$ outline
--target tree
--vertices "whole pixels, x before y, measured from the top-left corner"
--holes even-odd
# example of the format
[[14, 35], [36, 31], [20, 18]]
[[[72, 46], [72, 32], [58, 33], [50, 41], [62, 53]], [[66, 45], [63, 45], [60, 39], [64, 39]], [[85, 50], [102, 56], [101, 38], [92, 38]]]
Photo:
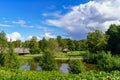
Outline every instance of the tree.
[[17, 40], [12, 42], [15, 48], [20, 47], [22, 47], [22, 41], [21, 40]]
[[62, 47], [62, 37], [61, 36], [57, 36], [57, 39], [56, 39], [60, 47]]
[[107, 39], [108, 39], [107, 35], [103, 34], [101, 31], [97, 30], [93, 31], [95, 32], [88, 33], [87, 39], [88, 49], [90, 52], [95, 53], [99, 52], [100, 51], [104, 51], [102, 50], [106, 51], [107, 45]]
[[39, 47], [44, 53], [44, 50], [48, 47], [48, 43], [46, 39], [45, 38], [44, 36], [43, 39], [39, 41]]
[[87, 40], [81, 40], [79, 41], [80, 45], [80, 50], [82, 51], [86, 51], [87, 49]]
[[13, 50], [13, 45], [10, 41], [8, 44], [7, 40], [6, 35], [4, 31], [1, 31], [0, 34], [0, 66], [10, 68], [18, 68], [18, 64], [19, 64], [17, 61], [17, 59], [16, 55]]
[[44, 50], [44, 55], [42, 57], [40, 61], [40, 65], [41, 65], [43, 70], [48, 71], [56, 70], [57, 69], [57, 65], [54, 57], [52, 52], [48, 50], [46, 50], [45, 52]]
[[75, 45], [74, 50], [76, 51], [80, 51], [80, 42], [76, 40], [72, 41], [74, 42], [74, 47]]
[[31, 41], [27, 40], [26, 41], [22, 43], [22, 46], [26, 48], [30, 48], [29, 44], [30, 46], [30, 42]]
[[48, 41], [48, 49], [53, 52], [55, 53], [60, 51], [61, 49], [59, 46], [59, 45], [57, 41], [58, 40], [53, 39], [55, 38], [50, 38]]
[[0, 34], [0, 50], [1, 52], [5, 50], [5, 49], [8, 45], [7, 44], [7, 40], [6, 35], [4, 31], [1, 31]]
[[8, 46], [6, 35], [4, 31], [1, 31], [0, 34], [0, 65], [3, 66], [5, 65], [5, 58], [6, 54], [5, 56], [6, 50]]
[[118, 25], [112, 24], [108, 30], [107, 29], [106, 34], [109, 36], [108, 41], [108, 50], [110, 50], [112, 54], [119, 54], [120, 52], [120, 25]]
[[68, 49], [72, 51], [76, 50], [75, 49], [75, 45], [73, 41], [69, 39], [67, 45], [68, 45]]
[[6, 52], [7, 53], [3, 53], [5, 54], [4, 57], [4, 66], [8, 68], [18, 69], [19, 67], [19, 62], [17, 56], [18, 54], [14, 52], [14, 50], [13, 43], [11, 42], [8, 43], [8, 48]]
[[30, 44], [29, 45], [31, 54], [36, 54], [40, 53], [40, 50], [38, 46], [39, 46], [38, 41], [37, 43], [37, 38], [34, 36], [33, 36], [30, 41]]

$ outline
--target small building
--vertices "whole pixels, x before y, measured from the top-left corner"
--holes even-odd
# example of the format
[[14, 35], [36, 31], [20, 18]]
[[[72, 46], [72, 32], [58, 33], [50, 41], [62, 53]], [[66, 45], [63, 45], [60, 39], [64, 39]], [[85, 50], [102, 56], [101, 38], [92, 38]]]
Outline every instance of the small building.
[[68, 48], [64, 48], [63, 51], [63, 53], [70, 53], [70, 50]]
[[29, 48], [15, 48], [14, 51], [20, 55], [26, 55], [30, 53], [30, 52]]

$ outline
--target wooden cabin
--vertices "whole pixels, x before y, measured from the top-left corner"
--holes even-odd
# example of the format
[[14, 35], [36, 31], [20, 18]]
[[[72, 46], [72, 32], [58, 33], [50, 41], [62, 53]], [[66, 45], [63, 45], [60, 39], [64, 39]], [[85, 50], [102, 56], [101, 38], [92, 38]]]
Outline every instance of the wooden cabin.
[[20, 55], [26, 55], [30, 53], [30, 52], [29, 48], [15, 48], [14, 51]]
[[63, 51], [63, 53], [70, 53], [70, 50], [68, 48], [64, 48]]

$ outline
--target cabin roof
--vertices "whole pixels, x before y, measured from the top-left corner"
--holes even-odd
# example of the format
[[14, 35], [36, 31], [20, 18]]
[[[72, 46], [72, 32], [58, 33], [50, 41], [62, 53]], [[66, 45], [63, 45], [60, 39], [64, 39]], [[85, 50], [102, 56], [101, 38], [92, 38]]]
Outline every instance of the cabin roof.
[[63, 50], [64, 52], [68, 52], [71, 51], [67, 48], [64, 48]]
[[30, 53], [29, 48], [15, 48], [14, 51], [18, 53]]

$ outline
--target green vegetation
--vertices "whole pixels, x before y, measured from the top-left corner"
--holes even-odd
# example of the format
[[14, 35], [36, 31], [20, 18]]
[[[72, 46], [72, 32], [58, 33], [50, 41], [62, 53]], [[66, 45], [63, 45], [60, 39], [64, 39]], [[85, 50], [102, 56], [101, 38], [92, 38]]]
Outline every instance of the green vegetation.
[[76, 74], [77, 74], [81, 73], [85, 71], [85, 67], [81, 60], [71, 60], [67, 63], [69, 64], [68, 71], [69, 69], [69, 73]]
[[11, 42], [7, 42], [6, 34], [2, 31], [0, 33], [0, 66], [8, 68], [14, 68], [14, 69], [19, 67], [19, 64], [17, 59], [17, 55], [13, 50], [13, 46]]
[[[107, 33], [103, 33], [99, 30], [96, 30], [92, 32], [88, 33], [87, 38], [86, 40], [72, 40], [68, 38], [63, 39], [61, 36], [59, 36], [55, 39], [53, 38], [49, 38], [47, 41], [44, 37], [42, 40], [38, 41], [36, 37], [34, 35], [31, 40], [27, 40], [24, 42], [17, 40], [12, 42], [8, 42], [6, 36], [4, 32], [0, 32], [0, 67], [1, 65], [0, 72], [0, 79], [9, 80], [31, 80], [35, 79], [44, 80], [78, 80], [82, 79], [93, 80], [120, 80], [120, 54], [120, 26], [118, 25], [111, 25], [109, 29], [105, 32]], [[25, 61], [29, 61], [27, 60], [31, 61], [35, 61], [34, 60], [39, 62], [41, 67], [42, 67], [43, 71], [39, 72], [35, 71], [25, 71], [17, 70], [20, 61], [22, 63]], [[56, 61], [67, 62], [68, 62], [69, 66], [69, 74], [66, 74], [55, 71], [56, 69], [57, 71], [57, 66]], [[15, 54], [14, 51], [14, 47], [20, 47], [29, 48], [31, 53], [31, 54], [24, 56], [17, 56], [16, 52]], [[95, 65], [93, 67], [97, 68], [94, 71], [90, 70], [87, 71], [87, 68], [85, 68], [83, 63], [88, 64], [86, 63], [91, 63]], [[64, 53], [62, 52], [65, 48], [70, 50], [71, 53]], [[84, 62], [81, 61], [83, 60]]]
[[1, 73], [0, 78], [2, 80], [35, 80], [33, 79], [42, 80], [120, 80], [120, 72], [118, 71], [113, 71], [109, 73], [108, 72], [100, 71], [101, 72], [94, 71], [90, 71], [78, 74], [66, 74], [55, 71], [41, 71], [43, 72], [30, 71], [14, 70], [8, 70], [0, 68], [0, 75]]
[[44, 54], [40, 59], [39, 61], [41, 66], [43, 70], [48, 71], [56, 70], [57, 68], [57, 64], [54, 58], [53, 53], [48, 50], [47, 49], [44, 53]]

